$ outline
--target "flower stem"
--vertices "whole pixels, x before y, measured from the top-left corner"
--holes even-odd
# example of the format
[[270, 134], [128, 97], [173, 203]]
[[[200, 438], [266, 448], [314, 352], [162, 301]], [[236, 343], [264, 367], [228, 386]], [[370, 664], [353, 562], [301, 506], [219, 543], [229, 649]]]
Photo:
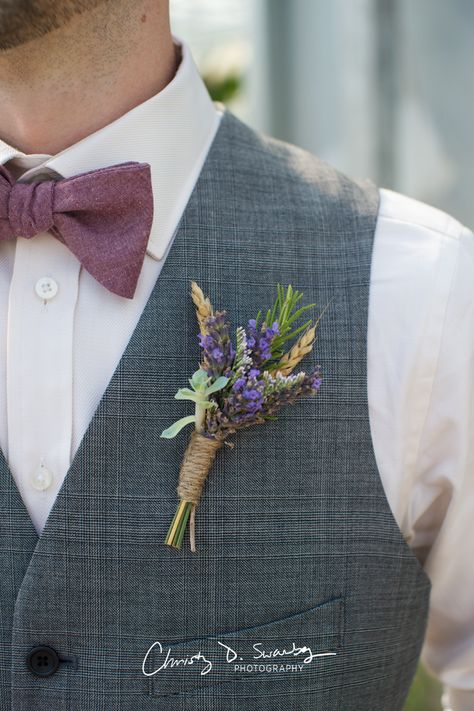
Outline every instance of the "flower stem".
[[182, 544], [187, 523], [192, 506], [192, 503], [181, 500], [178, 506], [165, 539], [165, 544], [169, 545], [178, 549], [180, 549]]
[[197, 432], [201, 432], [203, 427], [206, 413], [206, 409], [196, 401], [195, 410], [195, 428]]

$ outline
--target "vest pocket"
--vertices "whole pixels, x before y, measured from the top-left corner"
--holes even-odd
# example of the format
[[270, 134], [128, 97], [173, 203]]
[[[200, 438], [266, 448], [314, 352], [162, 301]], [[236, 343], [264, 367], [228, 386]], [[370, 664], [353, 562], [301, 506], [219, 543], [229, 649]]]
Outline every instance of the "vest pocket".
[[249, 689], [248, 685], [259, 684], [259, 692], [276, 690], [282, 683], [296, 692], [304, 689], [317, 688], [327, 675], [333, 675], [341, 668], [340, 659], [342, 647], [344, 619], [344, 598], [340, 597], [328, 600], [308, 609], [263, 624], [201, 638], [170, 644], [158, 639], [150, 648], [144, 661], [143, 671], [152, 680], [149, 686], [151, 696], [166, 696], [210, 691], [213, 686], [218, 687], [216, 694], [230, 689], [233, 695]]

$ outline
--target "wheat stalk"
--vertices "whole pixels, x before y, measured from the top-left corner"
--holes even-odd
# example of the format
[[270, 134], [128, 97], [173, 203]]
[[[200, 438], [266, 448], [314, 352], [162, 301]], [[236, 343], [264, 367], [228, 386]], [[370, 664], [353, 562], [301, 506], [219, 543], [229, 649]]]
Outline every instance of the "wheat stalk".
[[206, 335], [206, 331], [204, 323], [205, 318], [213, 314], [213, 308], [209, 298], [205, 297], [203, 292], [199, 286], [195, 281], [191, 281], [191, 293], [192, 299], [196, 307], [196, 314], [200, 329], [202, 335]]
[[278, 364], [278, 368], [274, 372], [275, 375], [279, 373], [284, 376], [289, 375], [300, 361], [312, 350], [314, 344], [316, 331], [320, 320], [331, 302], [329, 302], [323, 310], [312, 327], [306, 330], [291, 349], [283, 355]]
[[304, 332], [293, 347], [288, 352], [284, 354], [280, 360], [275, 374], [279, 373], [284, 376], [289, 375], [300, 361], [311, 351], [314, 343], [316, 330], [316, 325]]

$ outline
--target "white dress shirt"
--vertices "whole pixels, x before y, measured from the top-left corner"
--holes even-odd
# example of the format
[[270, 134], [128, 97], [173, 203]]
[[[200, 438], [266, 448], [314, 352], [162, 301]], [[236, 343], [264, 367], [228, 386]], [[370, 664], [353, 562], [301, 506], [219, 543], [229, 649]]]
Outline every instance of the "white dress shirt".
[[[374, 241], [369, 307], [368, 338], [368, 387], [370, 426], [381, 479], [396, 521], [433, 582], [428, 627], [422, 658], [426, 665], [446, 686], [445, 705], [455, 711], [474, 710], [474, 567], [470, 562], [473, 541], [474, 497], [474, 234], [446, 213], [390, 190], [380, 189], [381, 203]], [[0, 140], [0, 160], [23, 181], [46, 175], [69, 176], [133, 159], [151, 164], [155, 209], [154, 221], [137, 290], [132, 300], [112, 294], [92, 278], [66, 246], [47, 232], [30, 239], [20, 237], [0, 243], [0, 379], [0, 444], [37, 532], [41, 533], [66, 473], [155, 284], [185, 208], [221, 119], [223, 106], [211, 100], [186, 43], [174, 35], [183, 57], [174, 78], [162, 91], [55, 156], [23, 153]]]

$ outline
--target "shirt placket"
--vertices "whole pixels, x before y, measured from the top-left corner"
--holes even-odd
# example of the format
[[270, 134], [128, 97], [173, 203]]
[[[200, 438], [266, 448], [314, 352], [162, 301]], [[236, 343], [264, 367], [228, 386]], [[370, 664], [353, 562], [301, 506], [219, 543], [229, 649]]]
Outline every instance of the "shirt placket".
[[30, 239], [18, 237], [9, 296], [7, 327], [7, 360], [6, 364], [7, 384], [8, 459], [13, 476], [32, 520], [38, 532], [57, 495], [71, 462], [74, 313], [78, 295], [80, 263], [68, 248], [49, 233], [41, 233]]

